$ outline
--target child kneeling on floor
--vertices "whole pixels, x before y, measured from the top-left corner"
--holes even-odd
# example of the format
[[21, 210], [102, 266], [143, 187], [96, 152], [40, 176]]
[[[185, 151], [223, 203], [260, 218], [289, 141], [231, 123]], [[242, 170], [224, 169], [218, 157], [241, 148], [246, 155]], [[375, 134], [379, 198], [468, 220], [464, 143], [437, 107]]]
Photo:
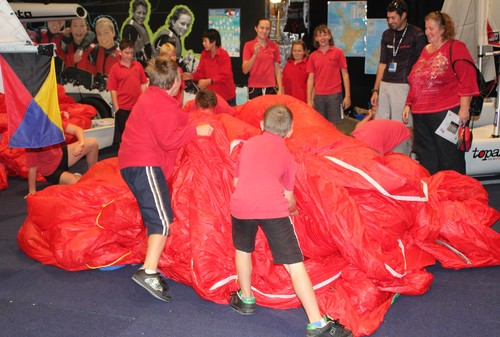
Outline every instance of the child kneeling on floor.
[[255, 313], [255, 299], [251, 290], [252, 256], [255, 246], [255, 239], [259, 224], [266, 236], [273, 256], [274, 263], [283, 264], [290, 275], [295, 292], [302, 304], [310, 322], [307, 326], [306, 337], [321, 336], [352, 336], [351, 332], [336, 321], [321, 315], [316, 299], [313, 287], [304, 264], [303, 257], [290, 215], [298, 215], [293, 191], [295, 179], [296, 166], [293, 158], [285, 143], [285, 139], [291, 136], [293, 130], [292, 125], [293, 117], [291, 112], [285, 105], [273, 105], [266, 110], [261, 125], [263, 133], [248, 140], [243, 146], [236, 164], [234, 181], [235, 191], [231, 198], [230, 207], [232, 219], [232, 232], [233, 242], [236, 249], [235, 260], [237, 274], [241, 289], [231, 296], [229, 304], [237, 312], [244, 315]]

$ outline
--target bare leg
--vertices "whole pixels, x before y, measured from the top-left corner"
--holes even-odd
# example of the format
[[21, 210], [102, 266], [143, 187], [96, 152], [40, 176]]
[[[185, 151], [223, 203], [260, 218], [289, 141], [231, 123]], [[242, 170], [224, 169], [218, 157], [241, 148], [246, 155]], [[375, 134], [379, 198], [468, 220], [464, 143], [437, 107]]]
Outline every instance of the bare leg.
[[284, 265], [287, 271], [289, 272], [295, 293], [301, 302], [304, 309], [308, 318], [310, 323], [319, 321], [323, 318], [319, 309], [313, 287], [304, 264], [303, 262], [299, 262], [294, 264]]
[[143, 267], [145, 269], [152, 270], [156, 271], [158, 267], [158, 263], [162, 252], [163, 252], [166, 242], [167, 237], [163, 235], [159, 234], [151, 234], [148, 239], [148, 244], [145, 261]]
[[68, 145], [68, 166], [71, 167], [82, 158], [85, 156], [89, 168], [96, 163], [98, 158], [98, 144], [96, 140], [92, 138], [85, 139], [85, 144], [81, 153], [75, 156], [74, 153], [75, 148], [78, 146], [78, 142], [73, 143]]
[[77, 175], [67, 171], [66, 171], [62, 173], [59, 180], [59, 184], [64, 185], [74, 184], [75, 183], [79, 181], [81, 177], [80, 175]]
[[251, 257], [251, 253], [247, 253], [239, 250], [236, 250], [235, 258], [235, 262], [238, 279], [241, 289], [243, 297], [249, 298], [253, 297], [251, 289], [252, 262]]

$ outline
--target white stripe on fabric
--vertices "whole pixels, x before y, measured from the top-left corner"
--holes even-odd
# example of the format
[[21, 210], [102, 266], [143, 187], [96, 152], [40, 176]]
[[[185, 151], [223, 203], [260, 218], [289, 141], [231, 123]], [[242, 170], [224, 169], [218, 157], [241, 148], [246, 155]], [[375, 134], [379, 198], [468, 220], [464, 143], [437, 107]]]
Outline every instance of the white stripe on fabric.
[[346, 163], [343, 161], [333, 157], [329, 156], [324, 156], [329, 160], [349, 170], [357, 173], [367, 180], [370, 184], [374, 186], [380, 193], [388, 197], [395, 199], [396, 200], [407, 201], [428, 202], [428, 187], [426, 183], [422, 180], [422, 190], [424, 194], [424, 197], [416, 196], [406, 196], [392, 195], [386, 191], [383, 187], [365, 172], [351, 165]]
[[398, 245], [401, 250], [403, 258], [404, 258], [404, 267], [405, 271], [404, 274], [401, 274], [395, 271], [392, 267], [387, 264], [384, 264], [385, 268], [395, 277], [399, 278], [403, 278], [406, 275], [407, 265], [405, 250], [404, 244], [403, 243], [401, 239], [398, 239]]
[[158, 214], [163, 226], [162, 235], [168, 235], [169, 223], [168, 215], [166, 211], [163, 203], [163, 199], [161, 195], [161, 192], [158, 187], [157, 180], [153, 167], [147, 165], [146, 169], [146, 173], [148, 180], [149, 185], [154, 198], [155, 203]]
[[[263, 292], [252, 286], [252, 291], [254, 291], [262, 295], [263, 296], [270, 298], [279, 298], [283, 299], [294, 298], [296, 297], [296, 294], [267, 294]], [[342, 272], [340, 272], [328, 279], [320, 283], [313, 286], [313, 289], [316, 290], [328, 285], [335, 280], [341, 276]]]
[[300, 242], [296, 233], [295, 228], [292, 217], [289, 216], [289, 219], [291, 223], [295, 237], [297, 241], [298, 246], [302, 256], [302, 260], [304, 258], [303, 255], [300, 245]]
[[212, 291], [228, 283], [229, 282], [233, 281], [237, 279], [237, 275], [231, 275], [215, 283], [209, 290]]

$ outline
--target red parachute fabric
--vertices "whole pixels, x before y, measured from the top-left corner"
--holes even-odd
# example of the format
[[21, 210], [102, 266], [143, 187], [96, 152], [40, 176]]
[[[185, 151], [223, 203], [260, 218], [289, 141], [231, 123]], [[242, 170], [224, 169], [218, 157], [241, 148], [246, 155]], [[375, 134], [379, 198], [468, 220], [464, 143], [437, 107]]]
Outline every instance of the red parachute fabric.
[[[500, 235], [490, 228], [500, 217], [499, 213], [488, 206], [488, 196], [481, 184], [472, 178], [449, 171], [429, 176], [428, 172], [414, 161], [400, 154], [380, 155], [358, 140], [343, 135], [307, 105], [291, 97], [283, 95], [259, 97], [237, 108], [235, 117], [223, 113], [215, 115], [197, 113], [190, 115], [192, 123], [208, 122], [214, 126], [213, 137], [196, 139], [178, 151], [174, 173], [169, 181], [175, 218], [159, 268], [167, 277], [192, 286], [202, 298], [219, 303], [226, 303], [231, 292], [239, 288], [235, 272], [229, 208], [232, 186], [234, 165], [244, 141], [260, 133], [259, 123], [266, 108], [273, 103], [286, 104], [294, 113], [294, 133], [287, 143], [298, 165], [295, 192], [300, 215], [294, 217], [294, 223], [305, 258], [305, 264], [315, 289], [321, 310], [333, 317], [337, 317], [358, 336], [369, 335], [380, 325], [386, 312], [397, 294], [419, 295], [428, 291], [433, 278], [424, 268], [439, 260], [444, 267], [465, 268], [500, 264]], [[30, 256], [46, 264], [52, 264], [68, 270], [76, 270], [142, 262], [145, 252], [146, 236], [136, 202], [118, 172], [116, 158], [95, 164], [76, 185], [53, 186], [28, 197], [28, 217], [18, 233], [18, 246]], [[256, 249], [252, 257], [254, 264], [252, 286], [259, 305], [277, 308], [291, 308], [300, 306], [284, 266], [272, 264], [272, 257], [263, 233], [258, 231]]]

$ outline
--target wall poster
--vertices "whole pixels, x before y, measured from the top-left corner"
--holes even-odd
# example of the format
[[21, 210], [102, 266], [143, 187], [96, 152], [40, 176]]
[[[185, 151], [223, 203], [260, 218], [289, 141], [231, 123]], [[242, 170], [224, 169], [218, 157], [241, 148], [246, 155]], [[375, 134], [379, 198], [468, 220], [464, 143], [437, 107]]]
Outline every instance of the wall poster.
[[240, 9], [230, 8], [224, 9], [209, 9], [208, 14], [209, 17], [208, 22], [208, 28], [212, 28], [218, 30], [221, 36], [222, 47], [227, 51], [230, 57], [240, 57]]

